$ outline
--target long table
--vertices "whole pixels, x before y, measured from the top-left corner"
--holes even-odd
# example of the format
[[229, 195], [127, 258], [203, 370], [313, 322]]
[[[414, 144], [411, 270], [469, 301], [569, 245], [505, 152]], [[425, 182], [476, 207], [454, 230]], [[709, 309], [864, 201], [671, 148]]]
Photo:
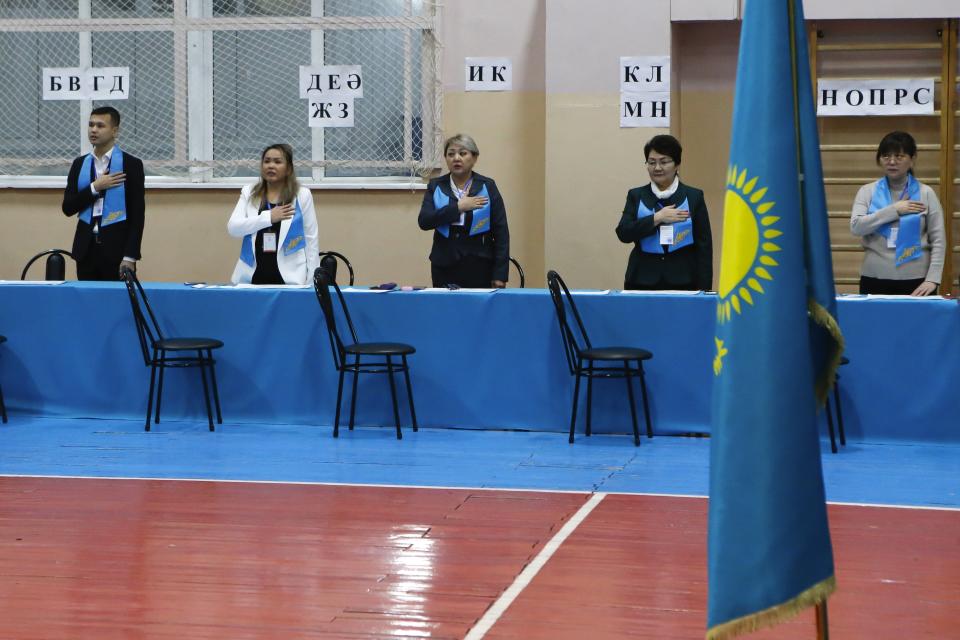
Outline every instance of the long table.
[[[493, 292], [344, 292], [362, 341], [404, 341], [418, 349], [410, 359], [418, 419], [423, 426], [564, 431], [568, 428], [573, 381], [566, 364], [552, 304], [547, 291], [510, 289]], [[143, 419], [149, 375], [139, 351], [126, 290], [121, 283], [66, 283], [57, 285], [0, 283], [0, 332], [10, 339], [0, 350], [0, 379], [10, 409], [45, 416], [126, 418]], [[227, 345], [218, 353], [217, 371], [226, 428], [237, 422], [331, 425], [337, 381], [321, 313], [312, 289], [190, 287], [179, 283], [145, 283], [150, 300], [167, 335], [216, 337]], [[960, 443], [955, 397], [960, 375], [960, 310], [954, 300], [840, 298], [839, 315], [851, 364], [841, 370], [841, 395], [847, 436], [852, 440], [903, 439]], [[595, 346], [643, 346], [655, 354], [646, 367], [654, 429], [657, 433], [709, 432], [715, 297], [710, 295], [632, 294], [613, 292], [576, 294], [577, 303]], [[197, 371], [169, 371], [165, 383], [163, 411], [166, 419], [206, 420]], [[629, 409], [622, 379], [594, 384], [594, 430], [599, 433], [629, 431]], [[385, 376], [362, 376], [356, 421], [362, 425], [391, 425], [393, 420]], [[405, 399], [401, 393], [401, 416], [406, 425]]]

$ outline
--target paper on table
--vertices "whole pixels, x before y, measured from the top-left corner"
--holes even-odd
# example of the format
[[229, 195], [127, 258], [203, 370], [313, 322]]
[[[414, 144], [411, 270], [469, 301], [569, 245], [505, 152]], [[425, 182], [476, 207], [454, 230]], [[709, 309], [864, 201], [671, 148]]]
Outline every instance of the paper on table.
[[699, 295], [704, 292], [697, 290], [624, 290], [619, 293], [637, 295], [659, 295], [663, 294], [674, 295]]
[[908, 299], [912, 298], [923, 299], [923, 298], [930, 299], [944, 299], [943, 296], [939, 295], [922, 296], [920, 297], [907, 295], [879, 294], [867, 294], [866, 299]]
[[64, 284], [64, 280], [55, 281], [41, 280], [28, 280], [24, 281], [18, 280], [0, 280], [0, 285], [55, 285]]
[[610, 293], [609, 288], [604, 290], [571, 290], [571, 293], [578, 296], [585, 295], [605, 295]]
[[345, 291], [360, 293], [387, 293], [395, 289], [373, 289], [361, 287], [347, 287], [340, 290]]
[[265, 289], [304, 289], [313, 286], [309, 284], [286, 284], [278, 285], [274, 284], [266, 285], [257, 285], [245, 283], [241, 283], [233, 286], [236, 288]]

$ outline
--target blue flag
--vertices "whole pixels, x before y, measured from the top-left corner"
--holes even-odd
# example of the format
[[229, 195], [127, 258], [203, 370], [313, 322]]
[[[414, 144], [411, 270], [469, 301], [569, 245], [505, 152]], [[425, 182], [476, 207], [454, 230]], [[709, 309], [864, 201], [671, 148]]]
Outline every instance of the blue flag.
[[822, 173], [801, 0], [751, 0], [746, 3], [740, 44], [730, 159], [727, 176], [715, 346], [709, 528], [709, 594], [707, 639], [730, 637], [776, 623], [807, 607], [824, 601], [836, 587], [820, 458], [816, 410], [832, 384], [844, 343], [838, 327]]

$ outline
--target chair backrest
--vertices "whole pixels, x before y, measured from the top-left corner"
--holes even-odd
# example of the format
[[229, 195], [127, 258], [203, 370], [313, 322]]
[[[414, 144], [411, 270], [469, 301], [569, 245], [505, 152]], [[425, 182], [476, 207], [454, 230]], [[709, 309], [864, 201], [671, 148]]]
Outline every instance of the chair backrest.
[[[583, 323], [569, 290], [565, 283], [556, 271], [552, 270], [547, 273], [548, 288], [555, 308], [564, 344], [565, 353], [571, 373], [575, 372], [577, 362], [583, 349], [591, 348], [591, 344]], [[572, 328], [567, 314], [566, 307], [570, 308], [570, 314], [575, 322], [577, 333]], [[583, 345], [578, 340], [577, 335], [578, 333]]]
[[349, 277], [349, 285], [354, 286], [355, 274], [351, 262], [342, 254], [335, 251], [321, 251], [319, 254], [321, 259], [320, 266], [325, 268], [329, 273], [334, 281], [336, 281], [337, 269], [337, 259], [341, 260], [348, 269]]
[[129, 269], [123, 269], [121, 274], [128, 293], [138, 338], [145, 364], [149, 365], [151, 361], [153, 345], [164, 337], [150, 306], [146, 295], [135, 273]]
[[519, 275], [519, 288], [525, 288], [525, 276], [524, 271], [520, 263], [516, 258], [511, 256], [509, 260], [515, 267]]
[[344, 365], [346, 355], [343, 341], [338, 328], [334, 306], [330, 289], [331, 285], [336, 293], [339, 304], [343, 312], [345, 320], [350, 332], [353, 344], [357, 343], [357, 335], [341, 290], [334, 279], [328, 271], [322, 267], [318, 267], [314, 273], [314, 289], [323, 314], [327, 329], [334, 361], [338, 369]]
[[70, 251], [59, 249], [48, 249], [37, 254], [28, 261], [22, 271], [21, 276], [21, 280], [25, 280], [29, 269], [35, 261], [44, 256], [49, 256], [46, 261], [45, 280], [66, 280], [64, 255], [76, 260]]

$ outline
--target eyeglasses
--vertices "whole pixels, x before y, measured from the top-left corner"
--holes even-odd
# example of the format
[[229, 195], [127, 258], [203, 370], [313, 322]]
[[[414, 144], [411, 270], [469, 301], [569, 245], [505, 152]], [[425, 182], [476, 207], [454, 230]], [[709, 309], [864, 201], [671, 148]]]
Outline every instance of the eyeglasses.
[[910, 158], [911, 156], [901, 153], [895, 154], [884, 154], [880, 156], [880, 160], [885, 163], [892, 161], [899, 163], [904, 161]]
[[659, 167], [662, 168], [666, 168], [673, 164], [674, 164], [674, 160], [668, 158], [659, 161], [655, 160], [647, 160], [645, 164], [649, 168], [651, 169]]

